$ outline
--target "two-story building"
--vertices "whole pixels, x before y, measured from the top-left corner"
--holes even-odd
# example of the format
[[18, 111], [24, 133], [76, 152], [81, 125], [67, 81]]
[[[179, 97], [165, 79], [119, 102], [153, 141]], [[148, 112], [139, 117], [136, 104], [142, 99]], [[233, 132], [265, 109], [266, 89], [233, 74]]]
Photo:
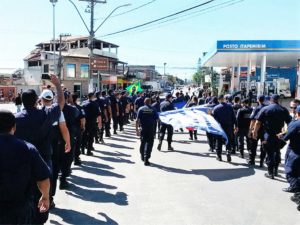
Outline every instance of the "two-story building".
[[[93, 86], [95, 90], [104, 89], [113, 89], [117, 88], [117, 75], [124, 75], [124, 70], [117, 69], [120, 64], [123, 69], [125, 63], [118, 61], [118, 46], [117, 45], [100, 40], [94, 38], [93, 45], [93, 51], [91, 56], [90, 49], [88, 46], [88, 36], [65, 36], [56, 41], [42, 42], [36, 45], [36, 47], [24, 60], [24, 77], [27, 84], [41, 87], [45, 85], [45, 81], [41, 79], [43, 75], [48, 75], [53, 72], [59, 74], [61, 81], [68, 90], [72, 92], [77, 92], [81, 95], [86, 95], [89, 90], [89, 84]], [[91, 77], [88, 75], [91, 69]]]

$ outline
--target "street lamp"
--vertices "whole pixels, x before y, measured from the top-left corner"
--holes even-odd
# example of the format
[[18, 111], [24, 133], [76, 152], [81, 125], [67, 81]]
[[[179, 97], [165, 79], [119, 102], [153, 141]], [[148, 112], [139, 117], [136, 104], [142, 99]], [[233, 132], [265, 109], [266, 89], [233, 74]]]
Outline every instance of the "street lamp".
[[166, 65], [167, 63], [165, 61], [164, 66], [164, 77], [166, 74]]
[[[97, 28], [98, 29], [94, 30], [94, 7], [96, 3], [106, 3], [106, 1], [90, 0], [79, 0], [82, 1], [86, 1], [91, 3], [90, 8], [91, 18], [90, 25], [90, 29], [89, 29], [82, 16], [77, 7], [72, 0], [68, 0], [75, 8], [77, 12], [85, 26], [89, 33], [88, 45], [90, 50], [89, 60], [91, 61], [91, 58], [93, 54], [93, 44], [96, 31], [98, 31], [98, 30], [116, 10], [122, 7], [126, 7], [132, 5], [130, 4], [125, 4], [118, 6], [114, 9], [111, 12], [102, 22]], [[92, 70], [93, 69], [89, 68], [89, 81], [88, 79], [89, 86], [89, 90], [92, 90], [93, 88]], [[90, 68], [90, 64], [91, 64], [90, 62], [89, 66]]]
[[56, 49], [55, 34], [55, 6], [58, 0], [50, 0], [50, 3], [52, 3], [53, 9], [53, 70], [54, 74], [56, 72], [55, 67], [55, 53]]

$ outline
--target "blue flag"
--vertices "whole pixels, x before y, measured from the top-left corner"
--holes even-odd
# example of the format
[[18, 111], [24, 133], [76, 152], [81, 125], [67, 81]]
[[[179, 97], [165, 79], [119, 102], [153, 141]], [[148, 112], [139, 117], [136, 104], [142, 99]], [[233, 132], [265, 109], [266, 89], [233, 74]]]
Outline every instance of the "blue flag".
[[174, 129], [185, 128], [192, 128], [198, 130], [202, 130], [212, 134], [219, 135], [225, 138], [227, 144], [228, 140], [228, 139], [220, 124], [210, 115], [209, 116], [208, 112], [210, 108], [203, 106], [198, 106], [196, 107], [187, 108], [175, 110], [160, 113], [159, 117], [162, 122], [166, 124], [172, 125]]

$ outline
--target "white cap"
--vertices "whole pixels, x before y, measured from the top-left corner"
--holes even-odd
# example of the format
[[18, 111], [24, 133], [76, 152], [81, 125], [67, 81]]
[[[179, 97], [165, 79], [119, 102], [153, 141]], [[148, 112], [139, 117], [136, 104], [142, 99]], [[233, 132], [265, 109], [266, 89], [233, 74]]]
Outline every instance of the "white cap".
[[40, 98], [42, 98], [46, 100], [53, 100], [53, 96], [54, 98], [53, 93], [51, 90], [47, 89], [43, 90], [43, 91], [40, 96]]

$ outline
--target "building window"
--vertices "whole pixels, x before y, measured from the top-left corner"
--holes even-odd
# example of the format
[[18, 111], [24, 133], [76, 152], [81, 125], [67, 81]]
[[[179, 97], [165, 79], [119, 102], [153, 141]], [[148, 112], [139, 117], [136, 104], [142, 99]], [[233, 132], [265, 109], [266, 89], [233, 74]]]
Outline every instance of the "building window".
[[80, 71], [80, 77], [83, 78], [88, 78], [89, 74], [89, 65], [87, 64], [81, 64], [80, 69], [81, 73]]
[[66, 67], [66, 73], [68, 78], [75, 78], [76, 70], [76, 64], [67, 64]]
[[28, 61], [28, 67], [32, 67], [39, 66], [39, 61]]
[[44, 72], [45, 73], [49, 73], [49, 64], [44, 64], [43, 68]]

